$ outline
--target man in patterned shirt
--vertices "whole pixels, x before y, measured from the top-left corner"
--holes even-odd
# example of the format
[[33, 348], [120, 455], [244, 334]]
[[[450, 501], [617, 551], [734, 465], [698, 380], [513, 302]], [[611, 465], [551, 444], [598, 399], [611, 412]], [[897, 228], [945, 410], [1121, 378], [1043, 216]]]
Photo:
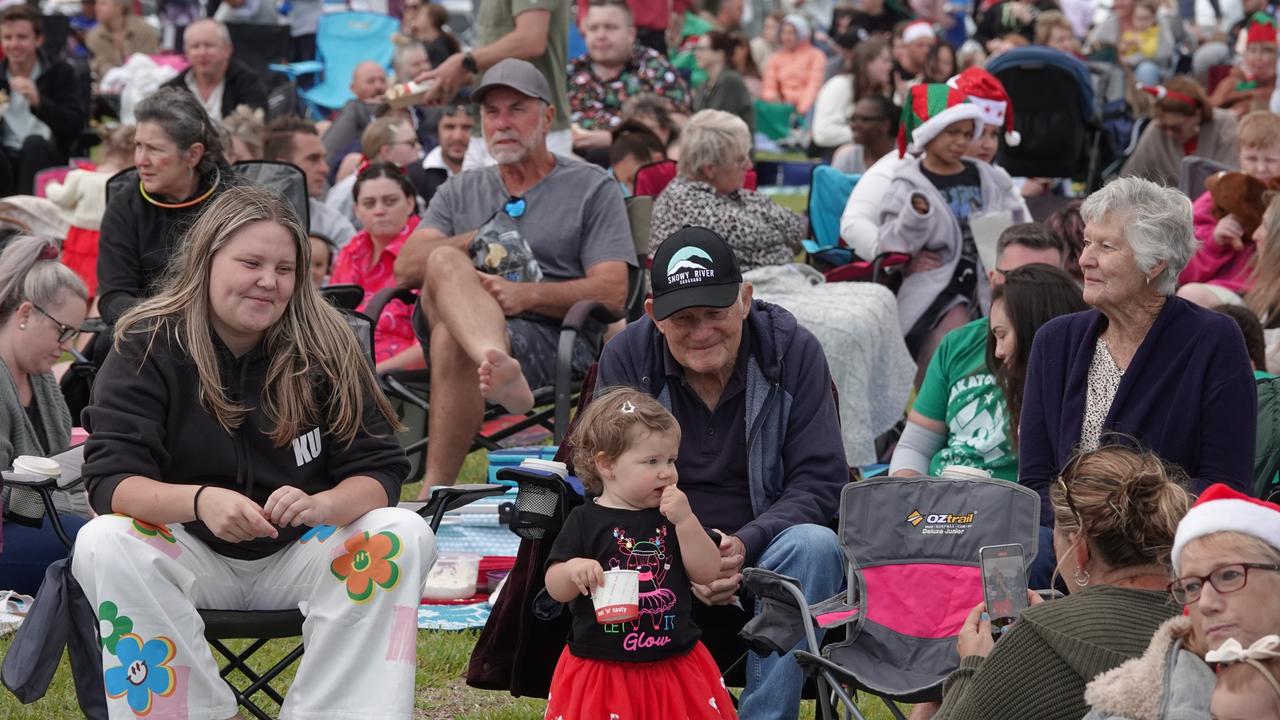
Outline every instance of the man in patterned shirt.
[[621, 109], [626, 99], [644, 92], [654, 93], [670, 100], [674, 112], [689, 113], [689, 93], [684, 81], [663, 55], [636, 42], [637, 33], [631, 12], [624, 0], [591, 0], [582, 23], [582, 30], [589, 52], [568, 64], [568, 96], [574, 148], [578, 153], [607, 152], [612, 140], [610, 130], [621, 122]]

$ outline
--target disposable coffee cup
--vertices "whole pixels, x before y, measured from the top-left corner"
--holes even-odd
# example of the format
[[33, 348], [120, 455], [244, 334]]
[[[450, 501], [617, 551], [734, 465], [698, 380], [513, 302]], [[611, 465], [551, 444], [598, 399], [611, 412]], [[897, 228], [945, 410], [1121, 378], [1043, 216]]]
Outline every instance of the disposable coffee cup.
[[560, 462], [535, 458], [524, 458], [519, 467], [553, 473], [563, 480], [568, 476], [567, 464]]
[[982, 469], [959, 465], [949, 465], [942, 469], [940, 476], [945, 478], [964, 479], [980, 479], [992, 477], [990, 472]]
[[592, 596], [598, 624], [620, 623], [638, 619], [639, 571], [616, 569], [604, 572], [604, 585], [597, 588]]
[[13, 462], [13, 469], [15, 473], [56, 479], [61, 477], [61, 467], [58, 462], [52, 459], [38, 456], [22, 455]]

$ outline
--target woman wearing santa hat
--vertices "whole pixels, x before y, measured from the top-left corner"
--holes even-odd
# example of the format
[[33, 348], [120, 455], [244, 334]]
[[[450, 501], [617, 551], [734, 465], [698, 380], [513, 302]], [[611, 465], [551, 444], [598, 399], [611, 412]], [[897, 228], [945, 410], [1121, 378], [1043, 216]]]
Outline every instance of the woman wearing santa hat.
[[1094, 679], [1084, 695], [1092, 710], [1085, 720], [1140, 720], [1144, 718], [1208, 718], [1215, 676], [1205, 661], [1239, 661], [1249, 659], [1251, 649], [1265, 637], [1280, 632], [1280, 506], [1249, 497], [1218, 483], [1206, 489], [1179, 524], [1172, 548], [1174, 580], [1168, 586], [1174, 600], [1185, 607], [1185, 614], [1168, 621], [1157, 631], [1144, 655]]
[[[1003, 86], [995, 76], [980, 67], [970, 67], [951, 79], [948, 84], [967, 96], [981, 111], [982, 129], [970, 145], [965, 156], [990, 165], [997, 176], [1009, 178], [1008, 173], [993, 164], [1002, 134], [1007, 145], [1016, 146], [1022, 139], [1014, 129], [1013, 106]], [[906, 160], [897, 153], [891, 152], [876, 163], [862, 175], [847, 203], [841, 218], [841, 237], [862, 259], [873, 259], [882, 252], [879, 241], [879, 207], [899, 166]], [[935, 253], [924, 251], [915, 258], [907, 272], [921, 272], [939, 267], [940, 260]], [[1024, 216], [1031, 217], [1019, 191], [1010, 179], [1010, 199]]]

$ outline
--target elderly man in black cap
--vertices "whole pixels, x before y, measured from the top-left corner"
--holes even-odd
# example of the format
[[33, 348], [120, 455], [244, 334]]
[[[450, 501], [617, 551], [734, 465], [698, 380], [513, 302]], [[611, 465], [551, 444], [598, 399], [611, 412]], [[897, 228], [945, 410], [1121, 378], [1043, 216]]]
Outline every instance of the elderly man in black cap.
[[[575, 302], [588, 299], [621, 308], [627, 296], [628, 268], [637, 258], [619, 185], [603, 169], [548, 152], [545, 141], [555, 116], [550, 87], [535, 67], [524, 60], [506, 59], [491, 67], [471, 97], [479, 107], [485, 145], [499, 164], [455, 175], [437, 191], [424, 218], [400, 251], [394, 267], [399, 286], [422, 287], [420, 298], [429, 323], [432, 406], [428, 422], [430, 442], [423, 496], [435, 485], [452, 485], [481, 423], [486, 400], [520, 414], [533, 406], [532, 389], [552, 382], [561, 319]], [[489, 221], [514, 224], [524, 242], [490, 248], [485, 259], [523, 254], [520, 276], [492, 274], [474, 264], [473, 240]], [[584, 373], [598, 351], [581, 339], [574, 355], [575, 369]]]
[[[849, 479], [829, 370], [820, 343], [783, 308], [752, 299], [752, 285], [743, 281], [732, 251], [723, 237], [706, 228], [686, 227], [672, 234], [655, 252], [651, 274], [653, 298], [646, 302], [647, 317], [631, 325], [607, 344], [599, 362], [597, 389], [624, 384], [650, 393], [671, 410], [683, 430], [677, 465], [681, 486], [701, 522], [721, 535], [721, 578], [706, 586], [696, 585], [694, 618], [717, 660], [724, 665], [726, 641], [749, 619], [755, 608], [740, 605], [741, 568], [760, 567], [799, 579], [811, 603], [833, 596], [843, 584], [843, 555], [830, 524], [837, 515], [840, 492]], [[763, 658], [751, 652], [740, 713], [744, 719], [796, 718], [804, 676], [791, 656]]]

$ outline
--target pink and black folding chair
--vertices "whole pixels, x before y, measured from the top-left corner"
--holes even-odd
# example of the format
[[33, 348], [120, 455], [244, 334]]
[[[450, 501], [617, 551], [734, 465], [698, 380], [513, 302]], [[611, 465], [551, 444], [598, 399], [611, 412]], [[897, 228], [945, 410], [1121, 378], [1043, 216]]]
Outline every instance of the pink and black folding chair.
[[[745, 570], [745, 582], [762, 601], [762, 611], [743, 628], [742, 635], [757, 653], [784, 652], [804, 643], [794, 654], [803, 671], [819, 680], [818, 703], [824, 718], [834, 718], [839, 707], [844, 717], [864, 718], [853, 699], [859, 690], [882, 698], [894, 718], [904, 719], [894, 702], [912, 703], [941, 700], [943, 680], [960, 665], [954, 642], [967, 614], [983, 600], [979, 550], [982, 546], [1021, 543], [1028, 561], [1036, 556], [1039, 522], [1039, 496], [1031, 490], [1005, 480], [889, 477], [847, 484], [842, 492], [839, 535], [847, 561], [847, 591], [810, 607], [794, 579], [757, 569]], [[816, 637], [817, 629], [829, 630], [844, 628], [845, 638], [820, 647]]]

